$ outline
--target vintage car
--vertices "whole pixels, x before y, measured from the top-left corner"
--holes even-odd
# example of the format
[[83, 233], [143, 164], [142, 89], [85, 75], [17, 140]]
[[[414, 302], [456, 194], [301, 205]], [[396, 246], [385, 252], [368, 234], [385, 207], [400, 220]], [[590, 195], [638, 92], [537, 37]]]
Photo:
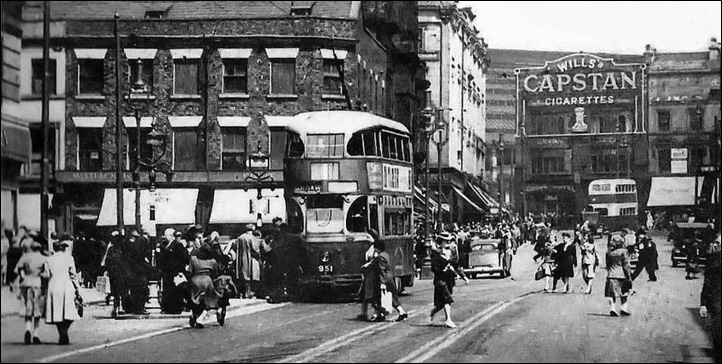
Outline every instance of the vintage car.
[[472, 278], [476, 278], [480, 274], [486, 273], [491, 274], [499, 273], [502, 278], [510, 275], [511, 265], [511, 255], [505, 251], [500, 253], [500, 239], [486, 239], [474, 238], [471, 243], [471, 251], [469, 254], [469, 268], [465, 269], [465, 273]]
[[694, 222], [677, 222], [672, 224], [670, 233], [668, 239], [674, 245], [671, 256], [672, 266], [676, 267], [682, 263], [686, 263], [689, 245], [694, 242], [695, 238], [700, 239], [699, 254], [699, 264], [705, 264], [705, 254], [709, 240], [714, 238], [713, 232], [710, 236], [711, 227], [714, 225], [710, 223]]

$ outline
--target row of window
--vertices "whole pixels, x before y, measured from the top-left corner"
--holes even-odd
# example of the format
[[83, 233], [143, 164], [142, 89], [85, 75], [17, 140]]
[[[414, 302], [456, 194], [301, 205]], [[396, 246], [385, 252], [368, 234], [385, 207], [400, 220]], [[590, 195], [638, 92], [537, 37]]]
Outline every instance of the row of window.
[[[704, 160], [707, 154], [707, 148], [704, 146], [693, 146], [689, 148], [689, 152], [688, 173], [694, 173], [700, 166], [704, 164]], [[671, 173], [672, 158], [671, 151], [672, 147], [669, 145], [661, 145], [656, 147], [658, 160], [658, 171], [661, 173]]]
[[[670, 110], [658, 110], [657, 114], [658, 132], [668, 132], [671, 130], [672, 118]], [[703, 115], [702, 111], [695, 108], [692, 108], [687, 110], [688, 119], [691, 130], [703, 130]]]
[[[103, 93], [104, 81], [104, 67], [102, 59], [78, 59], [78, 95], [99, 95]], [[248, 59], [223, 59], [222, 93], [248, 93]], [[295, 59], [271, 59], [271, 94], [295, 94], [296, 64]], [[198, 86], [198, 68], [200, 60], [194, 59], [174, 60], [174, 94], [187, 95], [194, 95], [199, 93]], [[342, 94], [341, 74], [344, 70], [343, 60], [323, 60], [323, 94], [338, 95]], [[138, 78], [138, 72], [146, 85], [146, 91], [152, 89], [154, 78], [153, 59], [129, 60], [129, 82], [133, 84]], [[43, 59], [32, 59], [31, 64], [32, 69], [31, 92], [35, 95], [42, 95], [43, 69]], [[56, 88], [57, 71], [56, 60], [50, 59], [49, 83], [51, 94], [55, 94]]]
[[[527, 134], [535, 135], [565, 134], [570, 133], [572, 127], [577, 120], [567, 113], [561, 114], [557, 113], [555, 114], [544, 114], [534, 115], [527, 130]], [[609, 114], [592, 115], [586, 121], [589, 125], [589, 131], [592, 133], [600, 133], [631, 132], [632, 128], [626, 115], [613, 113]]]
[[411, 161], [411, 154], [409, 138], [404, 136], [399, 135], [385, 131], [373, 130], [369, 130], [363, 132], [357, 133], [352, 136], [348, 144], [348, 153], [352, 156], [374, 156], [387, 158], [407, 162]]
[[[359, 197], [349, 206], [345, 217], [343, 212], [344, 200], [342, 196], [336, 195], [316, 195], [308, 198], [306, 222], [308, 232], [314, 233], [329, 232], [343, 232], [344, 225], [349, 232], [363, 233], [370, 229], [379, 230], [378, 211], [378, 206], [374, 204], [368, 205], [368, 197]], [[411, 234], [411, 209], [384, 209], [382, 231], [384, 236], [402, 236]], [[298, 213], [296, 218], [302, 217]]]
[[[201, 135], [196, 128], [174, 128], [173, 133], [173, 145], [183, 145], [182, 149], [173, 147], [173, 168], [177, 170], [199, 170], [205, 167], [205, 153]], [[245, 170], [247, 166], [246, 139], [246, 129], [239, 127], [222, 129], [222, 140], [221, 169], [231, 171]], [[80, 171], [102, 171], [103, 137], [103, 130], [99, 128], [78, 128], [78, 147], [79, 167]], [[127, 158], [129, 170], [136, 170], [136, 155], [138, 149], [137, 136], [137, 128], [127, 128], [128, 135]], [[148, 135], [152, 128], [141, 128], [140, 154], [142, 159], [152, 157], [153, 150], [151, 146], [147, 144]], [[34, 146], [41, 145], [38, 141]]]
[[630, 170], [629, 160], [626, 154], [613, 155], [610, 150], [599, 154], [590, 156], [591, 166], [591, 173], [600, 174], [621, 172], [625, 173]]
[[565, 163], [565, 159], [562, 155], [562, 157], [536, 157], [531, 159], [532, 174], [537, 175], [560, 174], [564, 174], [568, 173]]

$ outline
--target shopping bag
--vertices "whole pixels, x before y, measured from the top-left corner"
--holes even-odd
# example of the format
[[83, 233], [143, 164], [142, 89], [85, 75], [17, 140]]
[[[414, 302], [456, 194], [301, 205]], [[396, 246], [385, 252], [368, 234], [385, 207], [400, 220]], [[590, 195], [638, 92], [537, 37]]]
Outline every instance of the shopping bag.
[[385, 289], [381, 289], [381, 307], [388, 313], [389, 313], [393, 310], [392, 303], [392, 294], [389, 290]]
[[97, 291], [102, 294], [110, 294], [111, 291], [109, 278], [106, 274], [102, 276], [98, 276], [96, 279], [96, 291]]
[[540, 265], [535, 273], [535, 275], [534, 277], [536, 281], [543, 279], [545, 276], [543, 267]]

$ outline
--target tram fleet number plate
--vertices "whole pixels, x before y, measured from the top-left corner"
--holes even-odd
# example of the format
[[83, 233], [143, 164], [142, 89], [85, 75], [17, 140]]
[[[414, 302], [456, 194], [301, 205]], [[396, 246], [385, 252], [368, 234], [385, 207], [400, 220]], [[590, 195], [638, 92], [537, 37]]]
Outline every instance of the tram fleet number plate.
[[334, 273], [333, 272], [333, 266], [331, 265], [319, 265], [318, 267], [318, 271], [319, 273], [325, 275]]

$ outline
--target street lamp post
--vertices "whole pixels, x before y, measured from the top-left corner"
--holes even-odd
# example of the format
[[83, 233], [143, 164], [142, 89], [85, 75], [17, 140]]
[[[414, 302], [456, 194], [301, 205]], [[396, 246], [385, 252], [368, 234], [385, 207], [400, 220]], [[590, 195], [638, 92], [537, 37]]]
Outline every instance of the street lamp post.
[[119, 15], [117, 12], [114, 17], [114, 32], [116, 44], [115, 55], [115, 89], [116, 93], [115, 101], [116, 121], [115, 125], [116, 139], [116, 202], [117, 224], [118, 231], [120, 235], [125, 235], [124, 222], [123, 189], [123, 177], [121, 145], [122, 131], [121, 102], [121, 88], [120, 43], [120, 38], [118, 30], [119, 24]]
[[[425, 167], [425, 199], [424, 214], [425, 218], [424, 225], [424, 239], [426, 251], [426, 256], [422, 265], [421, 270], [420, 278], [425, 279], [431, 278], [430, 261], [431, 243], [429, 222], [430, 218], [429, 213], [430, 188], [429, 181], [429, 167], [430, 145], [430, 140], [432, 135], [436, 130], [445, 128], [445, 124], [441, 118], [437, 120], [436, 116], [437, 110], [431, 107], [431, 92], [426, 90], [426, 107], [421, 111], [425, 121], [424, 128], [419, 130], [424, 133], [426, 150]], [[441, 203], [439, 199], [437, 208], [441, 209]]]
[[[154, 147], [161, 146], [161, 152], [159, 156], [155, 158], [152, 155], [144, 160], [141, 157], [141, 113], [145, 108], [150, 114], [150, 95], [153, 89], [142, 80], [143, 70], [142, 60], [138, 59], [136, 65], [136, 77], [135, 81], [131, 86], [127, 102], [133, 110], [136, 123], [136, 142], [135, 165], [132, 173], [132, 177], [135, 191], [135, 228], [140, 233], [142, 228], [141, 219], [141, 192], [140, 173], [141, 167], [147, 167], [149, 172], [149, 191], [155, 191], [156, 169], [160, 166], [165, 166], [162, 172], [166, 174], [167, 181], [171, 181], [173, 174], [167, 162], [161, 161], [164, 157], [167, 151], [167, 136], [155, 130], [155, 121], [151, 125], [151, 130], [147, 137], [147, 144]], [[135, 106], [132, 102], [132, 93], [146, 92], [145, 105]]]
[[502, 135], [500, 132], [499, 139], [497, 145], [497, 150], [498, 170], [499, 170], [497, 178], [498, 182], [498, 187], [499, 201], [500, 207], [504, 205], [505, 200], [505, 196], [503, 190], [503, 185], [504, 163], [504, 155], [505, 147], [504, 143], [502, 139]]
[[[437, 211], [438, 216], [437, 221], [437, 233], [441, 232], [443, 226], [442, 221], [441, 195], [442, 197], [442, 176], [441, 155], [443, 147], [447, 142], [445, 138], [445, 124], [440, 120], [440, 127], [437, 128], [438, 132], [434, 135], [438, 135], [439, 139], [435, 141], [437, 148], [437, 174], [438, 190], [439, 202], [438, 200], [439, 207]], [[443, 110], [438, 110], [440, 115]], [[441, 117], [438, 118], [441, 120]]]

